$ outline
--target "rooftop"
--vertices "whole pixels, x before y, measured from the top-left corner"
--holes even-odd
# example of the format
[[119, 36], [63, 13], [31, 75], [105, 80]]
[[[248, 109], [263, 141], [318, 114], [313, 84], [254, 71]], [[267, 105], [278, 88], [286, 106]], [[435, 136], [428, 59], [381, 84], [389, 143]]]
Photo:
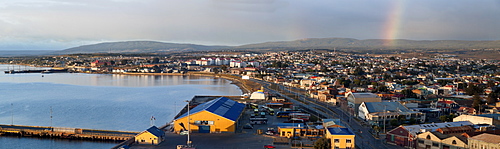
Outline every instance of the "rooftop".
[[[215, 99], [201, 104], [197, 106], [190, 110], [190, 114], [194, 114], [203, 111], [207, 111], [218, 115], [233, 121], [236, 121], [241, 113], [245, 107], [245, 105], [229, 99], [225, 97], [220, 97]], [[188, 114], [187, 112], [176, 118], [177, 119], [179, 119], [187, 116]]]
[[332, 135], [354, 135], [354, 133], [352, 131], [347, 128], [344, 128], [337, 127], [333, 128], [327, 128], [328, 133], [330, 133]]
[[409, 109], [398, 102], [364, 102], [365, 105], [368, 111], [368, 112], [372, 113], [379, 112], [383, 112], [387, 111], [394, 112], [415, 112], [410, 110]]
[[484, 134], [477, 135], [470, 138], [469, 139], [482, 141], [490, 143], [499, 144], [500, 142], [500, 135], [489, 134], [487, 133], [482, 133]]
[[410, 132], [414, 135], [418, 132], [435, 131], [439, 128], [450, 127], [456, 127], [461, 126], [472, 125], [474, 124], [469, 121], [460, 121], [456, 122], [452, 122], [438, 123], [424, 124], [412, 125], [406, 126], [402, 126], [402, 127]]
[[356, 98], [381, 98], [377, 95], [372, 93], [352, 93], [352, 95]]

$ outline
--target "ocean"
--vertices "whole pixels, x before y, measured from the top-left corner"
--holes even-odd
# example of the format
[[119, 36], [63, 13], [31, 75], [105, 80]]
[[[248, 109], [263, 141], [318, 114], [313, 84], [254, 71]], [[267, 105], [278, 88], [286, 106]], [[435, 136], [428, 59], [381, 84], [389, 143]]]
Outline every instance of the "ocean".
[[[5, 69], [13, 69], [13, 65], [0, 65], [0, 124], [28, 125], [62, 127], [130, 131], [142, 131], [150, 127], [152, 115], [156, 118], [155, 125], [160, 126], [170, 122], [177, 113], [186, 104], [184, 100], [189, 100], [196, 95], [242, 95], [240, 89], [227, 80], [210, 77], [196, 76], [163, 76], [141, 75], [95, 74], [71, 73], [61, 73], [43, 74], [37, 73], [15, 74], [4, 74]], [[111, 148], [116, 143], [90, 142], [84, 141], [7, 137], [1, 136], [0, 141], [0, 148]], [[24, 69], [24, 66], [14, 68]]]

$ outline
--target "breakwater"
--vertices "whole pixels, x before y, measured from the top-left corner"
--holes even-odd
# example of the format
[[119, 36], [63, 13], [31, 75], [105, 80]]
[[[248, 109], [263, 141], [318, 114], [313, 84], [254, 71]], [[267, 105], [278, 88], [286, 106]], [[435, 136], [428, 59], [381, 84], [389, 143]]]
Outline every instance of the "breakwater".
[[12, 125], [0, 125], [0, 135], [10, 136], [27, 137], [49, 138], [68, 139], [78, 140], [99, 141], [115, 141], [119, 142], [131, 139], [140, 132], [121, 131], [105, 130], [84, 129], [78, 128], [49, 127], [41, 126], [34, 126]]

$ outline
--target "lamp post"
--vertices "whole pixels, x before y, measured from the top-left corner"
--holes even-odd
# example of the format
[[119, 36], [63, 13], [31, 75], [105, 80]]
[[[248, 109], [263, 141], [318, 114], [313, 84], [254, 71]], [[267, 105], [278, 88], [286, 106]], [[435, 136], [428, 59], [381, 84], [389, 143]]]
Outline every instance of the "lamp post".
[[190, 134], [190, 124], [191, 126], [190, 121], [190, 101], [188, 100], [186, 100], [187, 104], [188, 115], [187, 119], [188, 118], [187, 122], [188, 126], [187, 141], [187, 146], [190, 147], [191, 147]]
[[13, 103], [11, 103], [11, 125], [13, 125], [13, 109], [14, 111], [13, 107]]
[[52, 130], [52, 120], [53, 116], [52, 115], [53, 111], [52, 110], [52, 106], [50, 106], [50, 126]]

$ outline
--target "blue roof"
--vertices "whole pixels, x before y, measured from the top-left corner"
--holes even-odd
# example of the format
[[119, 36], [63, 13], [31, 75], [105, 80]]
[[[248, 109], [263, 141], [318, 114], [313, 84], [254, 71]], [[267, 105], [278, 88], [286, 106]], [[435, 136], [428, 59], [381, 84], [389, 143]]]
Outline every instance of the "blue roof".
[[[203, 111], [207, 111], [223, 117], [233, 121], [236, 121], [245, 107], [245, 105], [229, 99], [225, 97], [220, 97], [218, 98], [201, 104], [190, 110], [190, 114], [194, 114]], [[178, 119], [182, 118], [187, 116], [187, 112], [177, 118]]]
[[145, 131], [147, 131], [156, 136], [156, 137], [160, 137], [164, 135], [164, 131], [163, 131], [155, 126], [154, 126], [150, 127], [150, 128]]
[[336, 127], [334, 128], [327, 128], [329, 133], [332, 135], [354, 135], [354, 133], [350, 130], [348, 128], [344, 128]]

